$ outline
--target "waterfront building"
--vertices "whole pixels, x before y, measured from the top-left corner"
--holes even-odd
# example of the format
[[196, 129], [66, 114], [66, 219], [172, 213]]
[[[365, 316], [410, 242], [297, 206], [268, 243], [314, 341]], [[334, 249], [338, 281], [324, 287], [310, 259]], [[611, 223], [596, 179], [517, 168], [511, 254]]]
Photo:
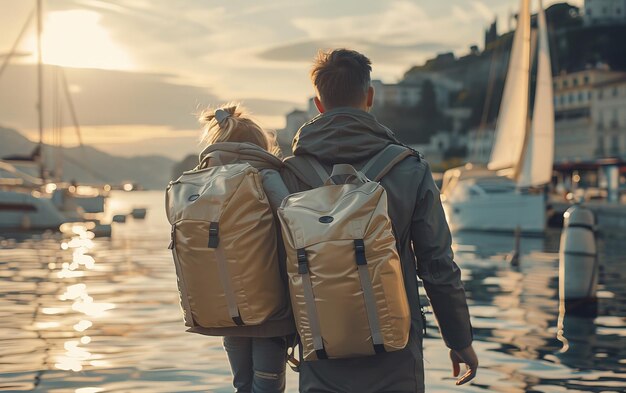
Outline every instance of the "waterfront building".
[[450, 132], [440, 131], [432, 136], [427, 144], [412, 144], [410, 147], [420, 152], [428, 161], [432, 165], [440, 165], [445, 159], [445, 155], [448, 150], [455, 147], [466, 145], [468, 142], [466, 137], [462, 135], [456, 135]]
[[554, 77], [555, 137], [555, 162], [588, 161], [605, 156], [598, 135], [598, 130], [596, 118], [601, 114], [594, 109], [598, 104], [597, 96], [599, 87], [608, 82], [624, 78], [625, 73], [612, 71], [604, 66], [572, 73], [563, 73]]
[[375, 107], [394, 106], [409, 107], [417, 105], [421, 98], [422, 90], [422, 86], [417, 84], [411, 83], [387, 84], [379, 80], [373, 80], [372, 85], [375, 91], [374, 100]]
[[611, 157], [614, 158], [626, 158], [626, 73], [621, 78], [602, 82], [596, 85], [594, 93], [592, 97], [592, 117], [596, 131], [596, 157], [601, 158]]
[[277, 131], [277, 139], [283, 153], [283, 155], [291, 155], [291, 144], [293, 139], [299, 128], [311, 118], [309, 115], [309, 111], [295, 109], [286, 115], [286, 123], [284, 128]]
[[375, 91], [374, 98], [374, 105], [378, 108], [388, 106], [413, 107], [418, 105], [422, 96], [423, 85], [428, 79], [433, 85], [439, 109], [444, 110], [450, 106], [450, 94], [462, 90], [462, 83], [450, 79], [440, 74], [432, 72], [421, 72], [410, 74], [403, 80], [395, 84], [386, 84], [379, 80], [373, 80], [372, 85]]
[[467, 145], [467, 161], [476, 164], [482, 164], [486, 165], [489, 161], [492, 148], [494, 141], [495, 129], [492, 125], [491, 127], [470, 129], [468, 132]]
[[584, 23], [588, 25], [626, 23], [626, 0], [585, 0], [584, 9]]

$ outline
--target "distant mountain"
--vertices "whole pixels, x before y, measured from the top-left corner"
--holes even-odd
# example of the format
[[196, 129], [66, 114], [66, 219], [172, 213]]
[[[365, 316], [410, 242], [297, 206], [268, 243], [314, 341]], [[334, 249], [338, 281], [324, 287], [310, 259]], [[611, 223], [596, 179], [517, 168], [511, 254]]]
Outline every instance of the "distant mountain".
[[188, 155], [180, 162], [175, 165], [172, 170], [171, 178], [174, 179], [178, 178], [184, 171], [190, 170], [194, 168], [198, 165], [198, 155]]
[[[175, 162], [167, 157], [153, 155], [149, 156], [125, 157], [114, 156], [89, 146], [66, 148], [62, 148], [63, 166], [63, 180], [68, 181], [74, 180], [85, 183], [101, 183], [118, 184], [129, 181], [140, 185], [147, 189], [164, 189], [170, 179], [170, 175]], [[0, 158], [13, 155], [30, 155], [37, 145], [14, 129], [0, 127]], [[44, 145], [44, 159], [49, 170], [55, 170], [55, 158], [59, 155], [57, 150], [54, 146]]]

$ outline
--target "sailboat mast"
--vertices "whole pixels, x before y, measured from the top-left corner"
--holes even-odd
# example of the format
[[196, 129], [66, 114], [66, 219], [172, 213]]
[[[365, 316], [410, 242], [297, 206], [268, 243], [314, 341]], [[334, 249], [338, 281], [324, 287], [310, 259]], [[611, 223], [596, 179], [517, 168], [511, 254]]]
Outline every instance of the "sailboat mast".
[[39, 138], [39, 158], [40, 176], [43, 180], [45, 175], [43, 149], [43, 71], [42, 48], [42, 7], [41, 0], [37, 0], [36, 14], [37, 12], [37, 63], [38, 99], [37, 103]]

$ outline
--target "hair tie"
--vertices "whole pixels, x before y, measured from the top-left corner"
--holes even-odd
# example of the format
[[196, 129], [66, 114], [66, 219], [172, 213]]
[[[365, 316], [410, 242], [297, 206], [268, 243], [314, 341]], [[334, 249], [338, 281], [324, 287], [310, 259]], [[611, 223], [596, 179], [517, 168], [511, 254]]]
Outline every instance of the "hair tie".
[[232, 116], [232, 114], [223, 109], [217, 109], [214, 114], [215, 118], [217, 121], [217, 122], [221, 124], [223, 121]]

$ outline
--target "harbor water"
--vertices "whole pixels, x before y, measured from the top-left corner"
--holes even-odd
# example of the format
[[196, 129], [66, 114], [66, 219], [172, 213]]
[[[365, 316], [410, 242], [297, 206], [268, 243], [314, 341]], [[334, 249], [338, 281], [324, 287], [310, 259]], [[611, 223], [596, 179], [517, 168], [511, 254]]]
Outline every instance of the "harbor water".
[[[70, 234], [0, 235], [0, 391], [70, 392], [83, 393], [112, 392], [232, 392], [231, 375], [220, 338], [185, 333], [178, 302], [175, 274], [169, 250], [169, 227], [165, 217], [163, 192], [114, 192], [108, 202], [107, 215], [129, 212], [133, 207], [148, 207], [146, 220], [128, 219], [126, 223], [114, 223], [112, 238], [93, 238], [91, 233], [78, 225]], [[513, 236], [462, 232], [454, 236], [456, 259], [462, 268], [475, 332], [475, 344], [481, 363], [479, 374], [470, 386], [455, 387], [447, 351], [438, 335], [434, 316], [428, 312], [428, 336], [424, 342], [427, 392], [626, 392], [626, 234], [607, 234], [599, 241], [600, 263], [598, 317], [587, 318], [559, 313], [558, 286], [558, 231], [541, 238], [522, 238], [520, 266], [513, 267], [506, 260], [514, 245]], [[288, 371], [288, 392], [297, 392], [297, 374]]]

